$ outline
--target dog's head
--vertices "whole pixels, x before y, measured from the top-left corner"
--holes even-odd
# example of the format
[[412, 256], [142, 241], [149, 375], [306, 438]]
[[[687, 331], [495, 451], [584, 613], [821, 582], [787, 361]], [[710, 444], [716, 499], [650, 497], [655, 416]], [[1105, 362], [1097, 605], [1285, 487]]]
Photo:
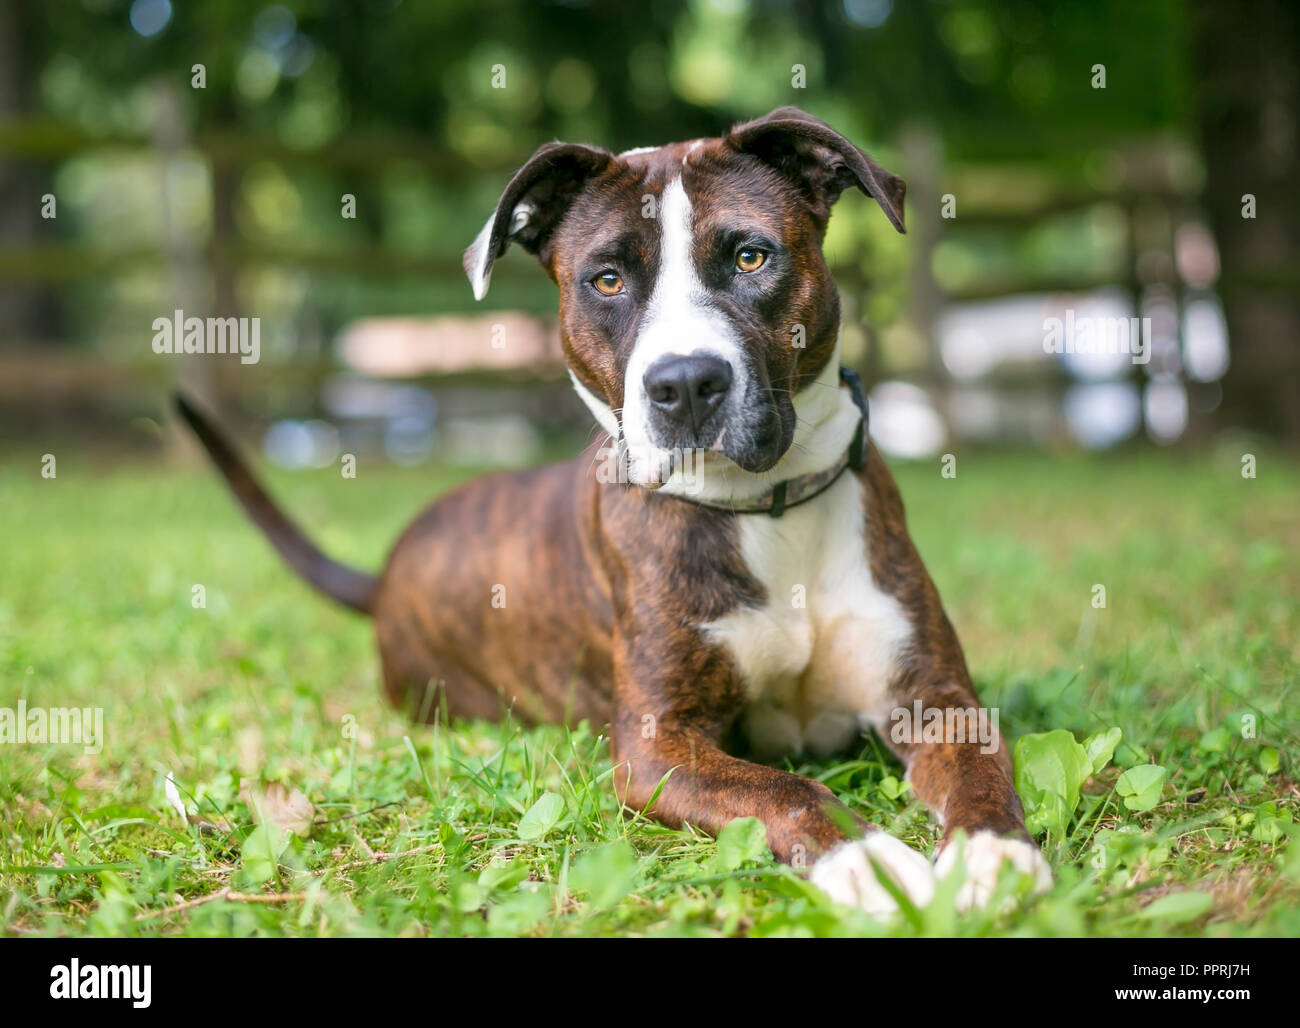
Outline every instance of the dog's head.
[[689, 451], [719, 455], [747, 472], [769, 471], [790, 447], [795, 434], [795, 397], [822, 372], [834, 351], [839, 319], [839, 300], [820, 248], [832, 205], [844, 189], [855, 186], [875, 199], [898, 231], [903, 231], [904, 181], [885, 171], [837, 131], [798, 109], [787, 107], [735, 128], [726, 136], [615, 154], [587, 145], [553, 143], [542, 147], [513, 177], [482, 232], [463, 255], [476, 298], [486, 294], [493, 263], [513, 241], [535, 255], [560, 288], [560, 329], [573, 384], [602, 425], [626, 446], [629, 480], [638, 485], [658, 486], [672, 473], [674, 456]]

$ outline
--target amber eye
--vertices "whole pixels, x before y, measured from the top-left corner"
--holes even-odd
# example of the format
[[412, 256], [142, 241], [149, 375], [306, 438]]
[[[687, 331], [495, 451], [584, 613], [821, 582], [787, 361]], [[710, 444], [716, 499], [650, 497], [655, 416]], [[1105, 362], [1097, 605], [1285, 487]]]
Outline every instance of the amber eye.
[[593, 281], [596, 289], [602, 294], [608, 296], [613, 296], [622, 292], [624, 287], [622, 279], [616, 272], [606, 271], [597, 276]]
[[766, 262], [767, 254], [763, 251], [749, 246], [738, 251], [736, 258], [736, 269], [742, 272], [750, 272], [758, 270]]

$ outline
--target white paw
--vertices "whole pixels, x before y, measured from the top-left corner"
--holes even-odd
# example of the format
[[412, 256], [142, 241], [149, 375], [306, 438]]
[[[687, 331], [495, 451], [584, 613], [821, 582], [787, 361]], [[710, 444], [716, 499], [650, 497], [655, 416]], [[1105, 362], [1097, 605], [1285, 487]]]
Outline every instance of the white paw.
[[925, 906], [933, 896], [935, 883], [934, 869], [923, 855], [883, 831], [875, 831], [863, 838], [843, 843], [823, 856], [813, 866], [808, 878], [834, 901], [860, 909], [877, 918], [885, 918], [897, 911], [897, 903], [878, 879], [872, 860], [880, 867], [916, 906]]
[[[995, 889], [1003, 864], [1009, 862], [1016, 871], [1033, 876], [1035, 894], [1046, 891], [1052, 884], [1051, 871], [1037, 846], [1022, 839], [1003, 837], [989, 831], [981, 831], [964, 841], [964, 858], [965, 878], [958, 890], [955, 902], [958, 911], [987, 906]], [[944, 879], [954, 872], [962, 843], [955, 841], [946, 846], [936, 860], [935, 871], [937, 879]]]

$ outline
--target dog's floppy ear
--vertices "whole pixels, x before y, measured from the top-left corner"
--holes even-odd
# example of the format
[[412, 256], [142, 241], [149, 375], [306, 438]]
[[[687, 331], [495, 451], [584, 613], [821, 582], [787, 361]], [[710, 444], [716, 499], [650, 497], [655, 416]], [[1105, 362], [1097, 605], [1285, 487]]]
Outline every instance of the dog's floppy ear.
[[591, 146], [557, 143], [543, 145], [514, 176], [503, 193], [493, 214], [463, 256], [463, 265], [472, 285], [476, 301], [486, 294], [494, 261], [504, 253], [513, 240], [538, 257], [544, 266], [550, 267], [549, 238], [577, 194], [590, 178], [604, 170], [614, 158], [609, 152]]
[[761, 118], [734, 126], [726, 140], [738, 150], [756, 156], [790, 178], [805, 192], [818, 225], [824, 228], [832, 205], [844, 189], [855, 186], [876, 200], [898, 232], [905, 232], [904, 211], [905, 181], [882, 168], [846, 138], [821, 121], [797, 108], [788, 106], [780, 108]]

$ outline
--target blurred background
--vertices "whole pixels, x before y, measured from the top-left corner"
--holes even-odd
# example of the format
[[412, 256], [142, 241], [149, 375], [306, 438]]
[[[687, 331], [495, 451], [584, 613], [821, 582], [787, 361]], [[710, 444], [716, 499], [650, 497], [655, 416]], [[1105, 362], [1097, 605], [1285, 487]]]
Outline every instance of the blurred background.
[[[587, 436], [592, 426], [564, 378], [554, 324], [555, 286], [516, 248], [496, 268], [489, 298], [475, 306], [459, 262], [515, 168], [540, 144], [555, 138], [620, 149], [720, 133], [734, 122], [792, 102], [831, 123], [908, 182], [908, 235], [898, 237], [868, 198], [846, 193], [832, 219], [826, 250], [844, 299], [844, 355], [871, 383], [876, 442], [894, 457], [926, 458], [972, 444], [1058, 450], [1145, 447], [1199, 448], [1237, 437], [1300, 444], [1300, 4], [1106, 0], [1078, 4], [1025, 0], [675, 0], [637, 5], [509, 0], [284, 0], [6, 0], [0, 7], [0, 430], [11, 443], [57, 433], [97, 447], [167, 449], [166, 393], [177, 380], [206, 395], [280, 466], [327, 466], [346, 451], [397, 462], [529, 463]], [[155, 354], [153, 321], [180, 309], [188, 316], [259, 318], [261, 360]], [[1122, 353], [1048, 353], [1044, 343], [1051, 318], [1141, 318], [1149, 331], [1149, 361]]]

